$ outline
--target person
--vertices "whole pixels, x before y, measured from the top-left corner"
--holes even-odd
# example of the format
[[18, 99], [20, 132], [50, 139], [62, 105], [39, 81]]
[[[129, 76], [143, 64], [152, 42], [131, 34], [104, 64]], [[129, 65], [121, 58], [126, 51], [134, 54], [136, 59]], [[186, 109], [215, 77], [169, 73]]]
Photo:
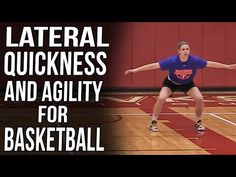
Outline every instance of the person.
[[196, 118], [195, 127], [197, 131], [204, 131], [205, 127], [202, 123], [202, 117], [204, 105], [203, 95], [201, 93], [199, 89], [194, 82], [194, 78], [198, 69], [202, 69], [206, 67], [213, 68], [236, 69], [236, 64], [229, 65], [218, 62], [213, 61], [209, 61], [197, 56], [190, 55], [190, 46], [188, 42], [184, 41], [180, 41], [178, 44], [178, 55], [172, 56], [166, 59], [161, 60], [160, 62], [156, 62], [144, 65], [133, 69], [129, 69], [124, 72], [125, 75], [132, 73], [157, 69], [168, 70], [169, 72], [168, 76], [163, 80], [162, 87], [160, 91], [159, 96], [155, 104], [154, 104], [152, 116], [151, 118], [150, 129], [153, 133], [158, 131], [157, 122], [159, 116], [166, 99], [177, 89], [184, 92], [185, 94], [190, 96], [194, 99], [195, 103], [195, 116]]

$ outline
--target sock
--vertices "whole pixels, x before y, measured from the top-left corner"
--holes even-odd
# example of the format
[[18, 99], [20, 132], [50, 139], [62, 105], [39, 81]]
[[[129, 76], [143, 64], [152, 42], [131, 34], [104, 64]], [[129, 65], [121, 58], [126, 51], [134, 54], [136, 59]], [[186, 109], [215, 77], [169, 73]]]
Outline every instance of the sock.
[[201, 123], [201, 117], [196, 117], [196, 123]]
[[157, 121], [158, 117], [159, 116], [152, 115], [152, 120], [153, 120]]

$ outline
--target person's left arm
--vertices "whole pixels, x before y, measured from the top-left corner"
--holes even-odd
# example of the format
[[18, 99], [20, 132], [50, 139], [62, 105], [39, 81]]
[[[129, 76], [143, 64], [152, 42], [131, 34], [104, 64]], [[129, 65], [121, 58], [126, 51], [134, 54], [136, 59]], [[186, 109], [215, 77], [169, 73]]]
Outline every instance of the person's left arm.
[[219, 62], [211, 61], [207, 61], [207, 63], [206, 67], [213, 68], [218, 68], [229, 69], [233, 69], [229, 66], [231, 65], [224, 64]]

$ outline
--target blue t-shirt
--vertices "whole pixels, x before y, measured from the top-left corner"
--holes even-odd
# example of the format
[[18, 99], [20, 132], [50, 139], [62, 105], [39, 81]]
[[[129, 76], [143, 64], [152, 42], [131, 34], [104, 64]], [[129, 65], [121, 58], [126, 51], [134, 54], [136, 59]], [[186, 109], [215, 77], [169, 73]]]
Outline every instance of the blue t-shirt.
[[186, 62], [182, 62], [179, 57], [179, 55], [176, 55], [169, 58], [163, 60], [159, 62], [161, 70], [168, 70], [169, 72], [169, 78], [174, 82], [180, 84], [187, 84], [193, 81], [194, 77], [196, 73], [197, 69], [201, 69], [207, 66], [207, 61], [199, 57], [190, 55], [189, 54], [188, 59]]

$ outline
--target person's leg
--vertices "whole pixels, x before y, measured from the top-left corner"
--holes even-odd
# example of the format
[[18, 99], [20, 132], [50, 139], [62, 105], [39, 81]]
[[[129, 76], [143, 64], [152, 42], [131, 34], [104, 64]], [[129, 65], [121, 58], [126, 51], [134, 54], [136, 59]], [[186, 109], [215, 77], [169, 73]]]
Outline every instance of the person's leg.
[[162, 109], [163, 105], [168, 97], [170, 96], [172, 92], [170, 88], [164, 86], [161, 90], [158, 98], [153, 108], [153, 113], [152, 117], [151, 122], [150, 130], [156, 132], [154, 131], [158, 131], [157, 124], [157, 120]]
[[190, 89], [187, 93], [187, 95], [191, 96], [194, 100], [196, 104], [195, 110], [196, 116], [196, 126], [197, 130], [205, 130], [205, 127], [202, 125], [201, 124], [202, 117], [204, 105], [204, 102], [203, 97], [201, 93], [197, 87], [194, 87]]

